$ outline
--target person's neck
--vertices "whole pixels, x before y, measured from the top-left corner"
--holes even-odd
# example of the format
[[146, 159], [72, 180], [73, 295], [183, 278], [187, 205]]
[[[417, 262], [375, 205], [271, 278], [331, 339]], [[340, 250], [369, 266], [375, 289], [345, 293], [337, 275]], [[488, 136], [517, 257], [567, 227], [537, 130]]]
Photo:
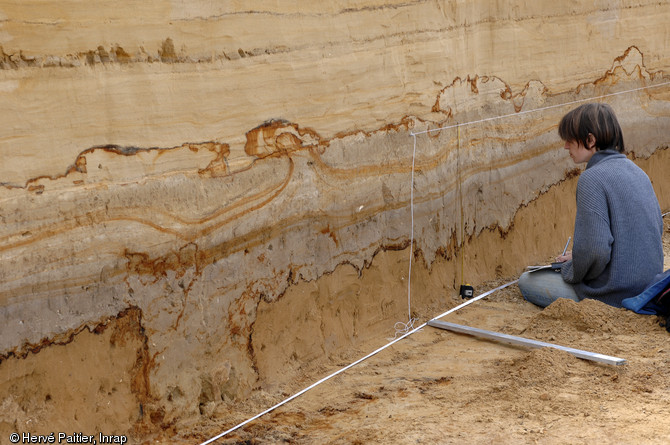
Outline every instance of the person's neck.
[[622, 154], [616, 150], [612, 148], [608, 148], [603, 150], [598, 150], [592, 155], [587, 164], [586, 168], [589, 168], [595, 165], [602, 160], [607, 157], [613, 155]]

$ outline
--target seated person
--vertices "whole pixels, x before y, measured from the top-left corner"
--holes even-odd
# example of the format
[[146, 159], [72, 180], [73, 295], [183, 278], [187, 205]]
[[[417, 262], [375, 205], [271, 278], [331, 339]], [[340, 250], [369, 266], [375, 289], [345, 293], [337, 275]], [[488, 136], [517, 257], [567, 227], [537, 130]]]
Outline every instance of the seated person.
[[578, 301], [585, 298], [595, 299], [619, 308], [623, 299], [637, 295], [644, 290], [663, 269], [663, 255], [662, 242], [663, 222], [659, 204], [648, 176], [624, 155], [624, 143], [621, 129], [612, 108], [608, 104], [590, 103], [579, 106], [565, 115], [560, 122], [558, 132], [575, 164], [588, 163], [579, 178], [576, 195], [577, 208], [572, 251], [558, 257], [557, 261], [562, 262], [560, 273], [547, 269], [524, 273], [517, 282], [525, 299], [542, 307], [546, 307], [558, 298], [566, 298]]

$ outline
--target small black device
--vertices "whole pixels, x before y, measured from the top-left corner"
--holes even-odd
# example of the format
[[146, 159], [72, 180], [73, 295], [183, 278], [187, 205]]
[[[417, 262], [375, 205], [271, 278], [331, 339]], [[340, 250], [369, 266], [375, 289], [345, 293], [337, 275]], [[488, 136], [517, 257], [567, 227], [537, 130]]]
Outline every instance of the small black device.
[[461, 285], [460, 288], [459, 293], [462, 299], [471, 298], [473, 297], [474, 293], [474, 289], [471, 285], [467, 284], [463, 285]]

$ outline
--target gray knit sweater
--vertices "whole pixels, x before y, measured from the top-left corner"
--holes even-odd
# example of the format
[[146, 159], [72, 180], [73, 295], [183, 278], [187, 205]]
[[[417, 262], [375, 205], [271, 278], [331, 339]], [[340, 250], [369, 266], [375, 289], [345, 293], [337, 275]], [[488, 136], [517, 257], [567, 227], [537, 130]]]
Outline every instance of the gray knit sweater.
[[577, 187], [577, 211], [575, 223], [572, 260], [563, 264], [561, 272], [565, 282], [572, 283], [579, 298], [597, 299], [616, 307], [621, 307], [622, 299], [640, 294], [663, 269], [662, 231], [663, 223], [660, 208], [650, 181], [646, 174], [624, 155], [614, 150], [603, 150], [595, 153], [580, 176]]

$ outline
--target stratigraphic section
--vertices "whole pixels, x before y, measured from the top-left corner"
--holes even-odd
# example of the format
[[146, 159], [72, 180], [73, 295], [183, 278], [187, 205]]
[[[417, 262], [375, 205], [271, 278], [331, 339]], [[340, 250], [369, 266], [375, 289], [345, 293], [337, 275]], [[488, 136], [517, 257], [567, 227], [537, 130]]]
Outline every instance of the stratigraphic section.
[[[108, 146], [91, 148], [78, 155], [64, 175], [31, 179], [22, 186], [2, 187], [3, 227], [0, 242], [1, 353], [20, 356], [40, 342], [85, 325], [93, 325], [130, 307], [140, 308], [152, 362], [149, 372], [152, 392], [157, 399], [169, 398], [168, 419], [179, 412], [196, 410], [204, 381], [216, 381], [220, 392], [231, 399], [246, 393], [257, 381], [250, 340], [259, 301], [274, 302], [294, 283], [314, 280], [346, 263], [359, 272], [370, 265], [379, 249], [408, 247], [413, 210], [415, 247], [429, 266], [437, 256], [456, 257], [464, 241], [493, 226], [505, 234], [517, 210], [560, 181], [572, 170], [555, 133], [556, 121], [576, 102], [603, 94], [619, 113], [635, 155], [646, 157], [668, 143], [663, 130], [670, 122], [667, 88], [661, 87], [615, 95], [611, 93], [662, 83], [661, 73], [650, 74], [640, 64], [639, 52], [631, 50], [594, 84], [581, 86], [574, 92], [550, 96], [540, 84], [532, 83], [519, 95], [510, 95], [506, 83], [496, 78], [458, 79], [439, 92], [434, 107], [450, 118], [436, 124], [411, 117], [369, 133], [357, 132], [328, 139], [294, 122], [271, 120], [246, 132], [244, 149], [249, 161], [242, 167], [229, 164], [230, 146], [216, 142], [184, 145], [167, 149]], [[378, 322], [371, 314], [358, 322], [357, 335], [365, 335], [366, 324]], [[413, 195], [409, 192], [412, 167], [414, 171]]]
[[[466, 244], [480, 236], [507, 237], [520, 209], [577, 173], [556, 136], [556, 122], [575, 104], [598, 98], [615, 106], [634, 157], [666, 160], [670, 111], [665, 40], [665, 6], [650, 2], [625, 2], [618, 8], [584, 2], [566, 9], [555, 2], [522, 2], [516, 7], [450, 2], [372, 0], [322, 6], [253, 2], [240, 7], [216, 2], [5, 2], [0, 9], [0, 92], [2, 99], [0, 139], [0, 368], [11, 360], [21, 360], [86, 328], [92, 331], [133, 307], [144, 343], [133, 350], [142, 354], [143, 400], [151, 401], [152, 422], [166, 425], [209, 412], [212, 403], [238, 400], [277, 375], [271, 363], [286, 331], [271, 322], [277, 310], [292, 322], [318, 326], [323, 335], [300, 344], [296, 361], [329, 354], [396, 321], [398, 304], [375, 294], [392, 288], [352, 284], [357, 279], [388, 280], [404, 293], [406, 280], [398, 251], [392, 265], [378, 259], [382, 252], [411, 249], [424, 275], [439, 260], [455, 263], [432, 289], [457, 287]], [[282, 298], [299, 283], [315, 283], [295, 312]], [[667, 190], [665, 170], [649, 167], [658, 190]], [[526, 258], [504, 259], [506, 270], [520, 271]], [[340, 316], [355, 328], [350, 334], [333, 320]], [[478, 278], [495, 277], [498, 264]], [[258, 320], [278, 331], [262, 333]], [[658, 195], [664, 208], [670, 206], [667, 196]]]

